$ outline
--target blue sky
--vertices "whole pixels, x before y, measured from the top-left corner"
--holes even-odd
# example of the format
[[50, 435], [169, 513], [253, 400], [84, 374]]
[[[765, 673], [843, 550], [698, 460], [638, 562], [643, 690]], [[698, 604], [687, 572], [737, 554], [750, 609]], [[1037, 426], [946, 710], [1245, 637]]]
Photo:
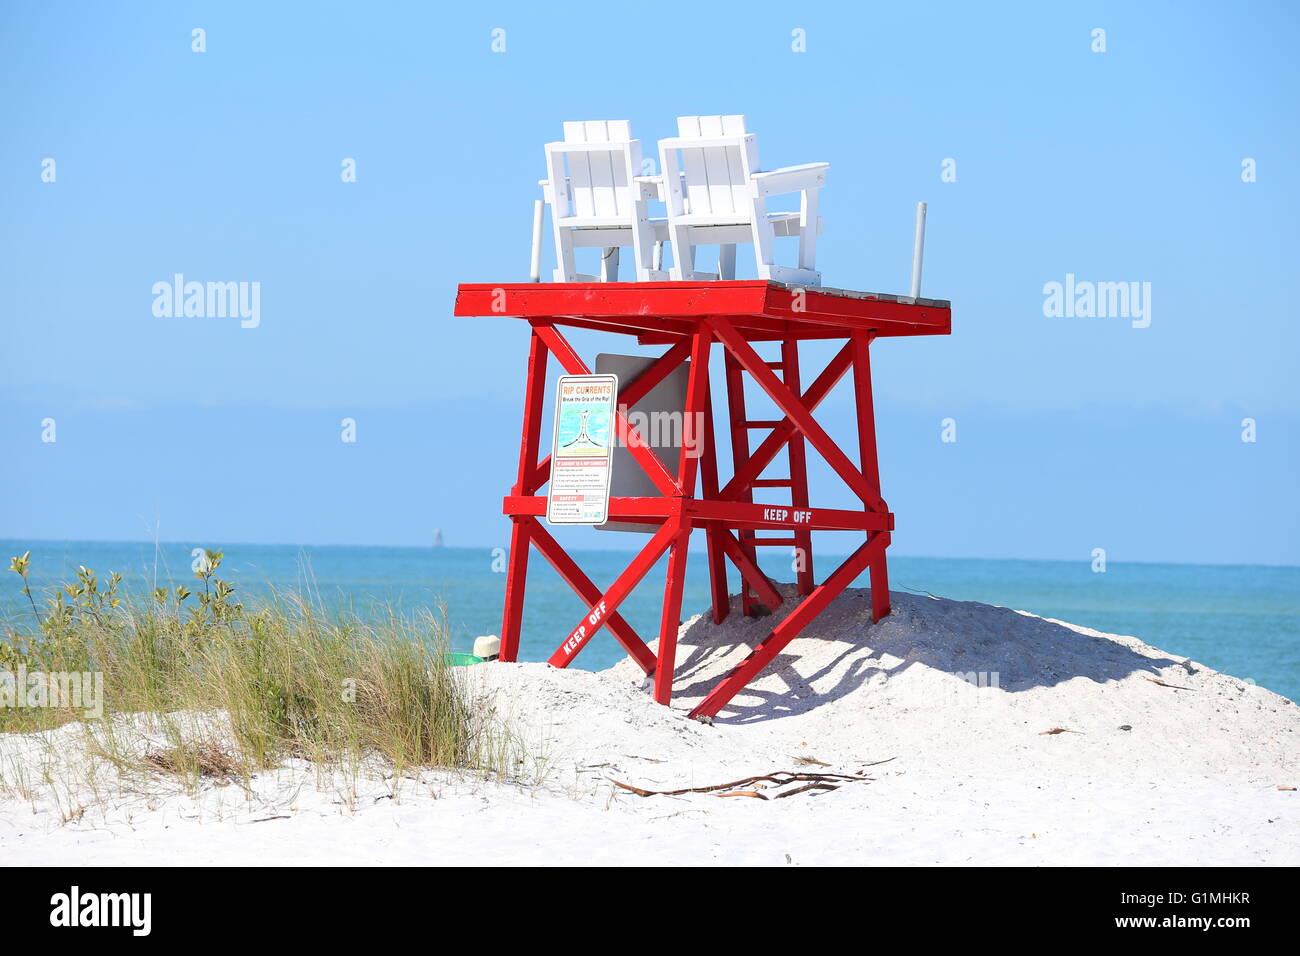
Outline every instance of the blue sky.
[[[874, 348], [884, 494], [898, 516], [898, 554], [1083, 559], [1100, 546], [1115, 560], [1300, 564], [1297, 219], [1300, 212], [1297, 13], [1293, 4], [863, 4], [700, 6], [668, 33], [662, 17], [621, 5], [87, 4], [7, 5], [0, 15], [0, 271], [5, 293], [0, 352], [0, 537], [423, 545], [440, 526], [449, 545], [496, 546], [507, 537], [499, 503], [513, 473], [527, 331], [510, 318], [452, 319], [455, 283], [526, 279], [530, 216], [545, 143], [570, 119], [627, 118], [648, 148], [684, 114], [745, 112], [766, 166], [830, 161], [818, 265], [828, 286], [906, 292], [914, 202], [930, 202], [924, 294], [953, 300], [953, 336], [883, 341]], [[260, 282], [262, 322], [154, 317], [152, 285], [177, 273], [202, 281]], [[1151, 320], [1045, 317], [1043, 285], [1070, 274], [1082, 280], [1151, 282]], [[848, 382], [822, 408], [829, 430], [849, 440]], [[814, 468], [814, 504], [847, 504], [850, 495]], [[578, 333], [579, 350], [650, 351]], [[588, 546], [622, 546], [618, 536], [573, 532]], [[342, 418], [357, 420], [357, 443], [340, 442]], [[940, 442], [941, 419], [957, 421], [957, 442]], [[357, 182], [340, 181], [343, 158], [356, 159]], [[814, 345], [803, 362], [813, 370], [830, 352]], [[206, 53], [191, 52], [193, 28], [206, 30]], [[1258, 441], [1240, 440], [1245, 417], [1256, 419]], [[43, 419], [56, 420], [57, 442], [41, 441]], [[493, 29], [505, 29], [506, 52], [491, 51]], [[56, 160], [56, 182], [42, 182], [43, 159]], [[944, 160], [956, 160], [956, 182], [940, 181]], [[1256, 161], [1257, 182], [1241, 181], [1245, 158]], [[806, 53], [791, 51], [793, 30], [806, 32]], [[1106, 52], [1092, 52], [1094, 28], [1105, 29]]]

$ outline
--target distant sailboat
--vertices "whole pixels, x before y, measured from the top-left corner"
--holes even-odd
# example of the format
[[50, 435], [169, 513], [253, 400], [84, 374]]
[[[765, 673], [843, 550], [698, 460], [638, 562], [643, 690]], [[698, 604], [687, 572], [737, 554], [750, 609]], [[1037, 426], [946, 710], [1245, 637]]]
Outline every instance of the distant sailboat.
[[432, 547], [436, 548], [440, 548], [444, 546], [443, 535], [440, 528], [435, 528], [433, 535]]

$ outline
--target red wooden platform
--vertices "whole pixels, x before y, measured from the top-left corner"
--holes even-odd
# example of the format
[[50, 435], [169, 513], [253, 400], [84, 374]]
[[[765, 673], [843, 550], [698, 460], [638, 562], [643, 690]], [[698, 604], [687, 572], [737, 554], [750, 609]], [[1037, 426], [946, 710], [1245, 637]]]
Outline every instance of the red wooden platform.
[[[499, 658], [517, 659], [529, 550], [534, 546], [589, 607], [549, 660], [556, 667], [565, 667], [603, 626], [654, 679], [655, 700], [669, 704], [690, 532], [705, 530], [714, 622], [721, 623], [730, 609], [724, 561], [731, 560], [742, 578], [742, 612], [773, 610], [784, 600], [756, 564], [757, 547], [798, 548], [803, 558], [797, 576], [800, 601], [753, 651], [699, 703], [690, 716], [711, 719], [859, 574], [869, 569], [874, 620], [889, 613], [886, 550], [895, 519], [880, 495], [870, 371], [870, 343], [878, 337], [949, 334], [951, 316], [949, 302], [822, 288], [802, 289], [760, 280], [703, 282], [462, 284], [458, 288], [455, 316], [516, 316], [532, 325], [518, 473], [502, 510], [513, 520]], [[620, 384], [619, 408], [632, 407], [681, 363], [690, 360], [685, 419], [703, 414], [706, 434], [699, 455], [681, 452], [675, 473], [667, 469], [620, 412], [616, 415], [616, 434], [659, 491], [657, 496], [610, 498], [610, 519], [660, 526], [629, 566], [603, 594], [545, 529], [546, 497], [537, 493], [549, 480], [550, 458], [539, 459], [548, 357], [553, 355], [568, 375], [591, 372], [559, 331], [564, 326], [635, 336], [639, 343], [669, 346], [636, 380]], [[669, 555], [657, 656], [618, 612], [618, 607], [666, 551]], [[858, 428], [857, 465], [821, 428], [812, 413], [852, 367]], [[713, 344], [723, 346], [734, 476], [724, 485], [719, 480], [708, 367]], [[820, 454], [863, 503], [860, 511], [820, 508], [809, 505], [806, 471], [807, 446]], [[812, 568], [811, 531], [847, 530], [865, 535], [865, 542], [818, 585]], [[797, 342], [808, 339], [848, 340], [806, 389], [801, 383]], [[747, 373], [773, 401], [785, 417], [766, 422], [746, 419], [743, 379]], [[755, 490], [788, 488], [790, 503], [754, 502]], [[789, 476], [760, 477], [782, 449], [787, 449]], [[779, 341], [782, 358], [764, 361], [749, 343]], [[752, 451], [749, 432], [769, 432]], [[779, 537], [758, 537], [759, 530], [785, 532]]]

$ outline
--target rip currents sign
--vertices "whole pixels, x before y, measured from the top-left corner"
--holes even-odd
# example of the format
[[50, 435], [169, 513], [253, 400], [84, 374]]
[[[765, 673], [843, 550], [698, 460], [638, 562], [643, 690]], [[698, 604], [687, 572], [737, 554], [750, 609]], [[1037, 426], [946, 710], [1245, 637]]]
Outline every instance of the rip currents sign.
[[557, 386], [550, 480], [548, 488], [546, 521], [550, 524], [602, 524], [607, 522], [612, 469], [618, 377], [613, 374], [560, 376]]

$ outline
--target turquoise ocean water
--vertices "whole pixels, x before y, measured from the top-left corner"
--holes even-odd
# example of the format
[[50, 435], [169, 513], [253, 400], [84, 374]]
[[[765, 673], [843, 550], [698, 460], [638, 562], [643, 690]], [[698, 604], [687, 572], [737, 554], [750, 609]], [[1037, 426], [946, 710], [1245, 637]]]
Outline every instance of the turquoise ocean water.
[[[1182, 654], [1300, 701], [1300, 567], [1110, 563], [1104, 573], [1093, 573], [1089, 562], [1025, 561], [891, 557], [891, 587], [1012, 607], [1110, 632], [1134, 635], [1173, 654]], [[226, 554], [220, 575], [235, 583], [245, 601], [263, 597], [271, 590], [309, 590], [329, 606], [348, 605], [362, 616], [386, 605], [409, 611], [445, 603], [456, 650], [469, 650], [475, 635], [499, 632], [505, 578], [499, 557], [487, 548], [310, 547], [216, 544]], [[124, 587], [143, 594], [156, 583], [191, 583], [191, 545], [175, 544], [0, 540], [0, 558], [32, 551], [33, 585], [43, 587], [72, 579], [78, 565], [124, 574]], [[586, 609], [536, 553], [531, 558], [521, 652], [522, 659], [545, 660]], [[657, 632], [664, 568], [662, 562], [622, 606], [622, 613], [647, 640]], [[630, 552], [574, 551], [575, 557], [598, 586], [606, 587], [631, 559]], [[683, 618], [705, 609], [709, 603], [702, 551], [692, 552], [683, 604]], [[604, 631], [579, 656], [574, 665], [596, 670], [613, 664], [623, 651]], [[0, 576], [0, 621], [31, 612], [18, 590], [17, 575]], [[764, 569], [781, 581], [792, 577], [779, 557]], [[830, 571], [834, 557], [818, 556], [820, 574]]]

